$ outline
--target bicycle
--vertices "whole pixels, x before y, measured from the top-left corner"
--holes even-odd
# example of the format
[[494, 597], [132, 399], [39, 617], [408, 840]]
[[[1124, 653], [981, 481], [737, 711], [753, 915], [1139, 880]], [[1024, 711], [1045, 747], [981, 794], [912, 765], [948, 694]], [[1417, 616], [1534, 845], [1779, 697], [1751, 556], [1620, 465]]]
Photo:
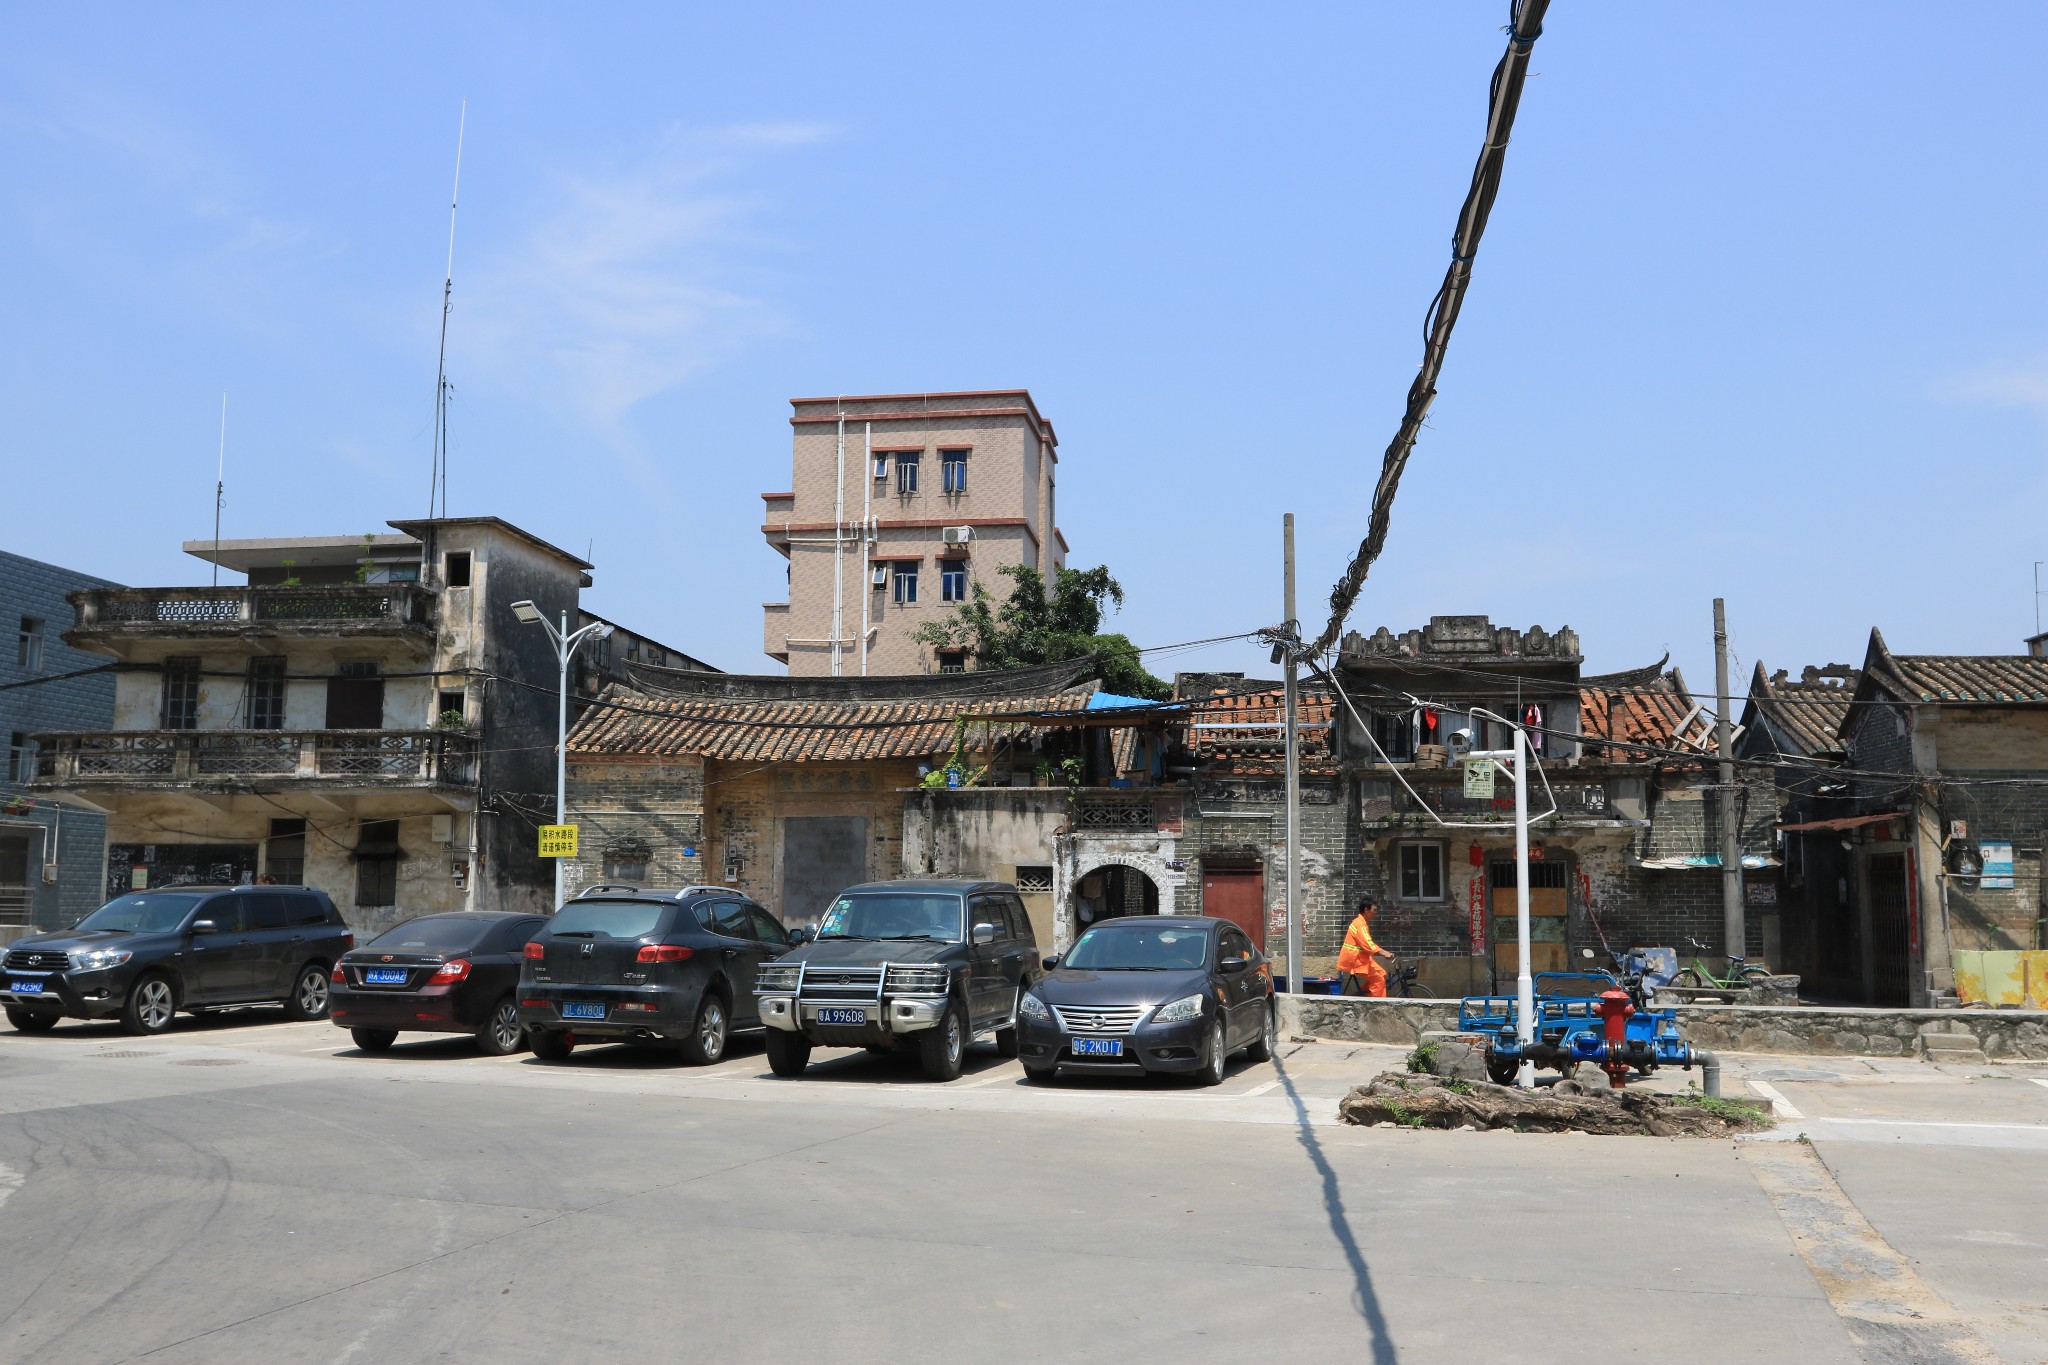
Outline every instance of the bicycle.
[[1766, 965], [1751, 964], [1742, 956], [1729, 953], [1726, 977], [1718, 977], [1706, 966], [1698, 954], [1711, 952], [1710, 946], [1688, 936], [1687, 941], [1696, 954], [1692, 962], [1675, 973], [1668, 984], [1679, 988], [1734, 990], [1758, 985], [1774, 975]]

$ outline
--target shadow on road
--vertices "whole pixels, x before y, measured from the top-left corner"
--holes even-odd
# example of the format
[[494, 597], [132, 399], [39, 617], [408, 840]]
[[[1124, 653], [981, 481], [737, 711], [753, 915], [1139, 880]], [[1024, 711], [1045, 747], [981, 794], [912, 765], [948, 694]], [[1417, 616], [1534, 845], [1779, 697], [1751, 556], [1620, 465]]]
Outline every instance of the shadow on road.
[[1272, 1064], [1296, 1115], [1297, 1139], [1320, 1176], [1326, 1213], [1333, 1236], [1343, 1250], [1354, 1277], [1356, 1304], [1371, 1333], [1372, 1359], [1376, 1365], [1393, 1365], [1399, 1358], [1374, 1289], [1370, 1269], [1352, 1231], [1336, 1173], [1317, 1138], [1305, 1104], [1295, 1086], [1283, 1059], [1276, 1054]]

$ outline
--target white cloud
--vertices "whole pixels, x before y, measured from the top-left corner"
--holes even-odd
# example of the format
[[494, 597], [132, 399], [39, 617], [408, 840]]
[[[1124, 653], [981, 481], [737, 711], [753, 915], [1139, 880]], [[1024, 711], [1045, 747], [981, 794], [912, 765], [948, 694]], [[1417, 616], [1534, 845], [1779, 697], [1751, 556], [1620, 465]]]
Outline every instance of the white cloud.
[[1940, 387], [1939, 396], [1953, 402], [1984, 403], [2000, 406], [2034, 408], [2048, 415], [2048, 354], [2022, 363], [1989, 367], [1960, 377]]
[[733, 281], [742, 257], [769, 241], [756, 225], [763, 201], [741, 187], [757, 160], [820, 141], [829, 131], [812, 123], [769, 123], [705, 131], [673, 130], [631, 163], [559, 175], [547, 188], [549, 207], [526, 236], [507, 250], [486, 256], [466, 283], [458, 280], [458, 313], [493, 381], [534, 391], [617, 438], [622, 420], [632, 407], [680, 383], [738, 343], [785, 327], [776, 310]]

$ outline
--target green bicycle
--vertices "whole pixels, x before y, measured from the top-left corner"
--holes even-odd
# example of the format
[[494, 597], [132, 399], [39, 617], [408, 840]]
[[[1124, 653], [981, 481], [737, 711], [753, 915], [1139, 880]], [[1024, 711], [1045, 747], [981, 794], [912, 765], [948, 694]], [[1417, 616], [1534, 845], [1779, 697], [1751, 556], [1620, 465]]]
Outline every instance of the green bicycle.
[[1716, 976], [1698, 955], [1712, 951], [1708, 945], [1689, 937], [1688, 942], [1696, 955], [1690, 964], [1675, 973], [1668, 984], [1677, 987], [1695, 989], [1742, 989], [1758, 985], [1774, 974], [1764, 964], [1752, 964], [1739, 955], [1729, 954], [1726, 976]]

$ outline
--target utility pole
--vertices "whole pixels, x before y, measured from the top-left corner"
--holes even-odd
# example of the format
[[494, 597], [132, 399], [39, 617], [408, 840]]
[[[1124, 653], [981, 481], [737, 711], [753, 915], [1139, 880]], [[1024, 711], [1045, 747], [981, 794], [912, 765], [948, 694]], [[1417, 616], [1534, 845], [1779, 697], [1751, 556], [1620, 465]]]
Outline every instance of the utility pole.
[[1289, 992], [1302, 995], [1302, 911], [1299, 864], [1299, 798], [1298, 665], [1294, 651], [1300, 637], [1296, 607], [1294, 514], [1286, 513], [1283, 522], [1284, 629], [1289, 640], [1284, 652], [1285, 836], [1286, 973]]
[[1718, 774], [1725, 951], [1731, 956], [1746, 956], [1746, 937], [1737, 810], [1730, 715], [1731, 704], [1724, 599], [1716, 597], [1713, 604], [1717, 699], [1716, 743], [1719, 756]]

